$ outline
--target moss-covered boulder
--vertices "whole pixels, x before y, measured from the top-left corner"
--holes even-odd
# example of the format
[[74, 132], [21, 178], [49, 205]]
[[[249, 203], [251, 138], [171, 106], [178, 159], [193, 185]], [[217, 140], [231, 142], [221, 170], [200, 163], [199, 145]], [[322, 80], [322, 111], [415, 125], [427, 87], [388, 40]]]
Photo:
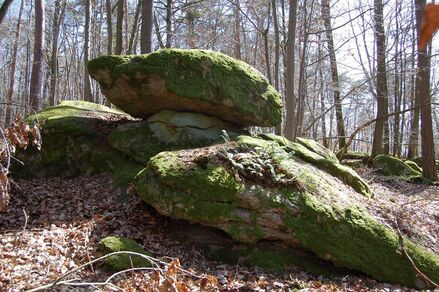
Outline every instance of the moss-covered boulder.
[[151, 157], [165, 150], [175, 150], [179, 149], [200, 147], [215, 144], [234, 137], [244, 132], [233, 125], [217, 118], [196, 113], [168, 111], [162, 111], [143, 121], [139, 121], [123, 124], [114, 129], [111, 133], [108, 140], [112, 147], [126, 154], [141, 163], [147, 163]]
[[139, 164], [121, 152], [112, 148], [106, 143], [107, 137], [111, 130], [119, 124], [133, 120], [130, 116], [120, 111], [96, 104], [82, 101], [63, 101], [59, 105], [47, 108], [41, 111], [35, 116], [30, 116], [26, 120], [38, 119], [42, 128], [41, 132], [43, 144], [40, 152], [33, 145], [25, 151], [18, 151], [17, 158], [25, 164], [14, 164], [12, 172], [15, 177], [49, 177], [53, 176], [70, 177], [87, 174], [92, 174], [104, 172], [113, 172], [116, 184], [124, 185], [131, 181], [138, 171], [142, 169], [144, 165]]
[[373, 160], [373, 167], [377, 169], [385, 175], [392, 176], [417, 177], [421, 176], [421, 172], [416, 170], [406, 163], [400, 159], [389, 155], [380, 154], [376, 156]]
[[214, 116], [244, 126], [256, 125], [263, 126], [273, 126], [281, 123], [282, 113], [282, 100], [280, 94], [271, 86], [263, 75], [251, 66], [243, 62], [214, 51], [198, 50], [164, 49], [147, 55], [131, 56], [103, 56], [90, 61], [88, 67], [90, 75], [100, 83], [103, 94], [114, 104], [125, 111], [136, 117], [145, 118], [163, 110], [172, 110], [196, 112]]
[[[429, 285], [418, 276], [411, 263], [400, 249], [401, 247], [397, 233], [393, 230], [377, 221], [359, 202], [358, 197], [362, 196], [327, 172], [308, 163], [299, 157], [279, 146], [277, 142], [248, 137], [241, 138], [235, 142], [198, 149], [169, 152], [162, 152], [151, 159], [149, 165], [137, 177], [135, 183], [140, 197], [164, 215], [221, 229], [237, 242], [253, 244], [262, 240], [274, 240], [281, 241], [285, 244], [309, 250], [339, 266], [351, 268], [368, 274], [381, 281], [400, 283], [406, 286], [422, 288]], [[404, 237], [403, 242], [406, 250], [418, 268], [432, 280], [439, 281], [439, 259], [437, 255], [416, 245]]]
[[[102, 255], [106, 255], [110, 253], [117, 252], [125, 251], [132, 252], [148, 256], [152, 255], [146, 251], [135, 241], [131, 239], [121, 237], [111, 236], [103, 238], [100, 242], [99, 241], [98, 250]], [[120, 254], [112, 255], [104, 259], [104, 264], [107, 269], [113, 271], [119, 271], [132, 268], [149, 267], [151, 266], [151, 262], [146, 258], [138, 255], [132, 254], [125, 254]]]

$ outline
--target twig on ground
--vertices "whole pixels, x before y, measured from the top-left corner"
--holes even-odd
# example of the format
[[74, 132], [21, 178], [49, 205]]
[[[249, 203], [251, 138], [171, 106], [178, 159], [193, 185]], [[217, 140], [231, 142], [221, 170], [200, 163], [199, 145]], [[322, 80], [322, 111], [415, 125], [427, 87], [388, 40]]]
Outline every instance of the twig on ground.
[[420, 276], [425, 280], [431, 284], [434, 288], [439, 288], [439, 285], [432, 280], [419, 269], [411, 257], [408, 253], [406, 248], [405, 248], [403, 235], [400, 229], [401, 223], [401, 218], [400, 214], [403, 208], [408, 205], [413, 204], [420, 201], [439, 201], [438, 199], [422, 198], [423, 199], [419, 199], [408, 202], [405, 203], [400, 205], [398, 210], [396, 214], [396, 230], [398, 235], [400, 247], [402, 250], [404, 254], [410, 262], [412, 266], [418, 274]]

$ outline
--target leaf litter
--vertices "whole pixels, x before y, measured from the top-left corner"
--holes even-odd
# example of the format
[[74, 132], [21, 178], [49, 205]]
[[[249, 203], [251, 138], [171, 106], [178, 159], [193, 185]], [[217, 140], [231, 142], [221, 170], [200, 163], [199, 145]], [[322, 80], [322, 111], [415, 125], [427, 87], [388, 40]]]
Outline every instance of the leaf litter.
[[[68, 179], [55, 178], [45, 179], [15, 180], [12, 184], [12, 194], [9, 207], [4, 213], [0, 213], [0, 291], [21, 291], [41, 287], [59, 280], [61, 276], [97, 258], [96, 250], [99, 240], [105, 236], [116, 235], [134, 239], [156, 258], [167, 264], [161, 270], [153, 269], [139, 271], [134, 270], [116, 275], [106, 272], [97, 263], [71, 273], [66, 280], [74, 282], [70, 285], [55, 286], [57, 291], [121, 291], [287, 291], [292, 290], [317, 291], [329, 291], [404, 290], [404, 287], [378, 282], [366, 276], [350, 275], [340, 278], [329, 278], [313, 276], [293, 266], [282, 272], [270, 272], [260, 268], [226, 264], [206, 259], [201, 248], [193, 244], [178, 241], [167, 234], [166, 227], [173, 221], [160, 215], [131, 192], [112, 187], [111, 175], [104, 174], [93, 176], [84, 176]], [[402, 226], [397, 226], [402, 232], [420, 244], [438, 253], [439, 219], [438, 209], [439, 187], [418, 185], [378, 176], [367, 170], [358, 170], [370, 183], [375, 195], [375, 200], [364, 199], [363, 205], [381, 222], [395, 228], [396, 216], [401, 216]], [[92, 285], [89, 283], [102, 283], [108, 279], [112, 277], [107, 286]]]

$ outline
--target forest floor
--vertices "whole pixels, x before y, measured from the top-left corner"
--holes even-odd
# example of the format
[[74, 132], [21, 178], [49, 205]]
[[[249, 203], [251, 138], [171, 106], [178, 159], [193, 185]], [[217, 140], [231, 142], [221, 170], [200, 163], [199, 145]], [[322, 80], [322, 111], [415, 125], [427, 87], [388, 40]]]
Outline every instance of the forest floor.
[[[139, 242], [156, 258], [168, 263], [177, 257], [185, 272], [171, 273], [170, 265], [164, 273], [158, 271], [128, 272], [109, 279], [111, 284], [104, 287], [99, 284], [107, 280], [113, 274], [104, 272], [98, 263], [84, 267], [62, 279], [72, 283], [56, 286], [57, 291], [96, 291], [97, 288], [115, 292], [117, 286], [129, 291], [146, 291], [146, 285], [158, 284], [159, 278], [174, 277], [181, 282], [175, 285], [182, 291], [197, 290], [201, 285], [207, 290], [234, 291], [284, 291], [300, 289], [311, 290], [351, 291], [404, 289], [404, 287], [378, 282], [366, 276], [350, 275], [340, 278], [327, 278], [313, 276], [294, 267], [290, 267], [281, 274], [237, 265], [229, 265], [207, 260], [198, 246], [173, 240], [165, 230], [172, 221], [158, 214], [135, 196], [113, 188], [110, 175], [98, 175], [64, 179], [55, 178], [47, 179], [16, 180], [8, 212], [0, 213], [0, 291], [21, 291], [44, 286], [59, 280], [61, 276], [96, 258], [96, 247], [102, 237], [113, 235], [129, 237]], [[359, 169], [359, 173], [370, 183], [375, 195], [375, 200], [365, 199], [365, 205], [382, 222], [399, 230], [420, 244], [439, 253], [439, 187], [414, 184], [401, 180], [379, 176], [366, 169]]]

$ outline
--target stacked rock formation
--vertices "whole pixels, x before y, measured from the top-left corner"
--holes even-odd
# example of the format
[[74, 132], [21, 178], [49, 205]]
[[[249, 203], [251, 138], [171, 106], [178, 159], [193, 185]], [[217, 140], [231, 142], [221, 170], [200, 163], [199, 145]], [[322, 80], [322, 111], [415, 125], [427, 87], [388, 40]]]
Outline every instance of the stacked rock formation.
[[[433, 281], [439, 282], [439, 256], [405, 238], [400, 239], [397, 232], [384, 224], [367, 211], [364, 205], [365, 197], [372, 199], [373, 195], [368, 185], [351, 169], [341, 164], [332, 152], [313, 141], [302, 139], [293, 142], [279, 136], [268, 134], [252, 137], [244, 129], [249, 126], [275, 126], [281, 122], [282, 98], [258, 71], [246, 64], [219, 53], [200, 50], [181, 50], [169, 49], [142, 56], [105, 56], [90, 61], [88, 68], [91, 76], [98, 81], [105, 96], [123, 112], [84, 102], [66, 102], [38, 113], [45, 122], [43, 130], [43, 148], [41, 152], [22, 153], [20, 159], [27, 163], [20, 174], [37, 176], [54, 175], [70, 175], [111, 171], [115, 182], [122, 186], [133, 181], [140, 197], [163, 215], [223, 230], [235, 242], [252, 246], [259, 242], [268, 241], [313, 252], [320, 257], [337, 265], [361, 271], [379, 280], [400, 283], [409, 287], [427, 288], [431, 283], [418, 275], [405, 253], [401, 253], [401, 243], [416, 266]], [[242, 248], [233, 249], [246, 263], [271, 266], [277, 257], [283, 266], [287, 257], [260, 252], [243, 255]], [[229, 259], [234, 251], [219, 252]]]

